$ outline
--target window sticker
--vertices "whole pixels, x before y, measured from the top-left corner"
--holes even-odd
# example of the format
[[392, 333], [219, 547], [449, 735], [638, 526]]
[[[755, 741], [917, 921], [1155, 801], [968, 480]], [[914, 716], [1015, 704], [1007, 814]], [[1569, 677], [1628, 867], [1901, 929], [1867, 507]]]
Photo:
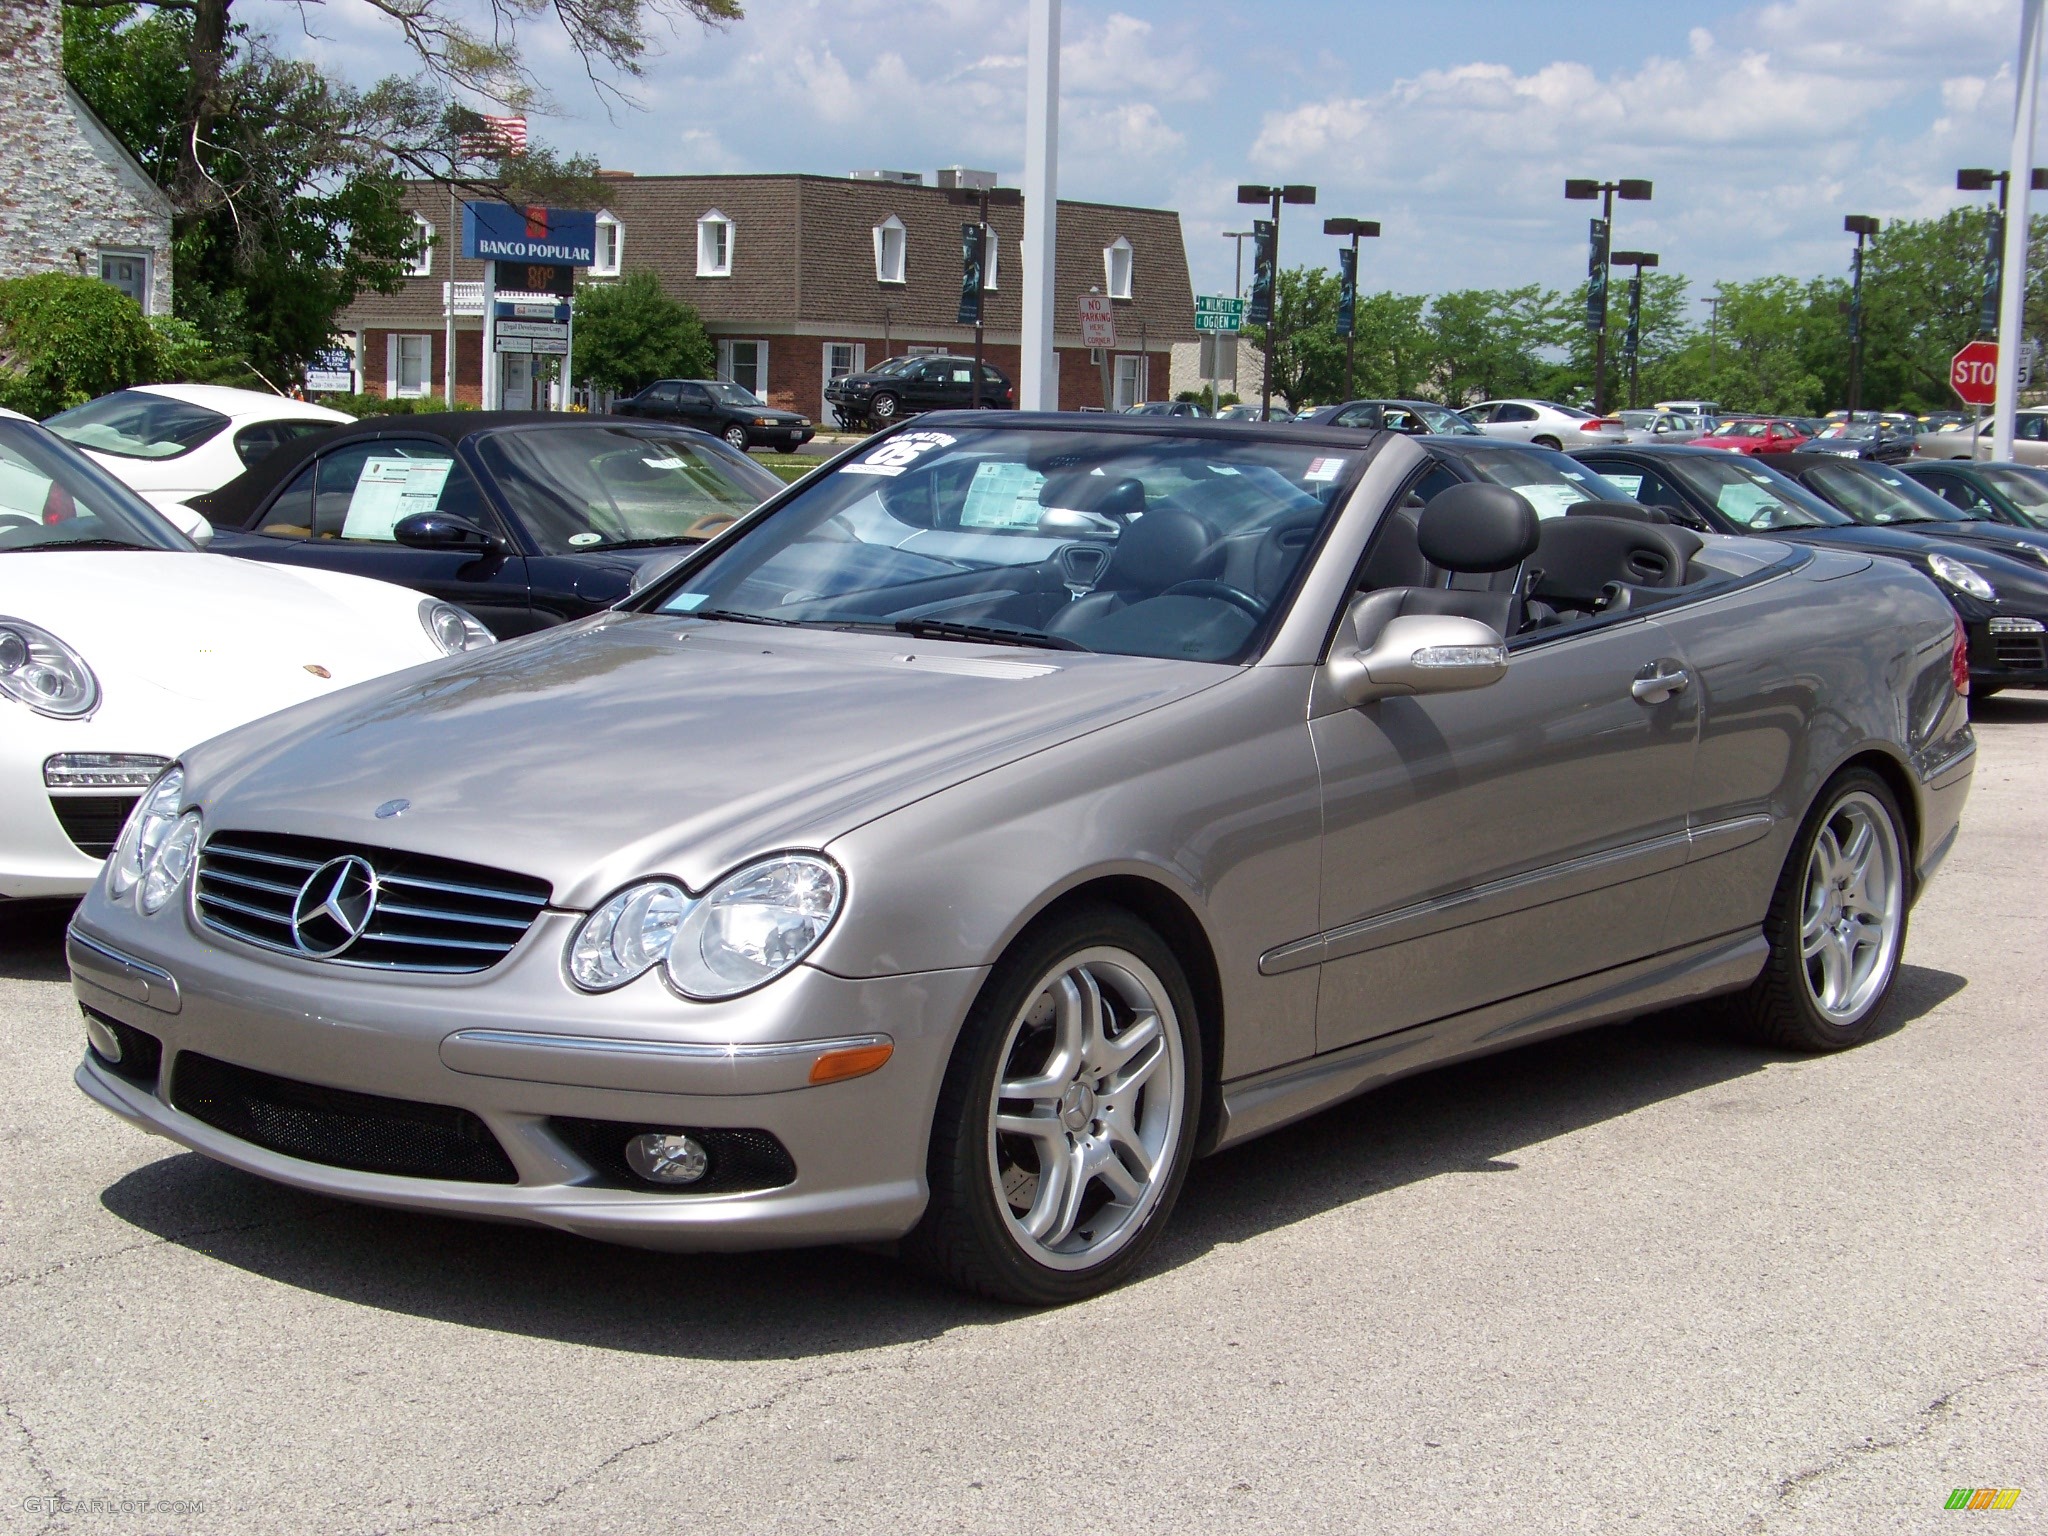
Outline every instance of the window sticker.
[[1342, 457], [1319, 457], [1312, 460], [1304, 477], [1306, 481], [1326, 483], [1334, 481], [1342, 471], [1345, 461]]
[[1722, 487], [1717, 496], [1716, 505], [1719, 511], [1745, 526], [1752, 526], [1765, 516], [1779, 509], [1779, 501], [1766, 486], [1730, 484]]
[[960, 516], [962, 528], [1036, 529], [1045, 510], [1037, 499], [1047, 477], [1021, 463], [989, 461], [978, 465], [967, 491]]
[[603, 542], [604, 535], [590, 530], [569, 535], [566, 541], [569, 545], [579, 547], [593, 545]]
[[685, 593], [676, 594], [666, 601], [663, 606], [664, 611], [686, 613], [698, 609], [708, 600], [709, 594], [703, 593]]
[[642, 463], [650, 468], [661, 470], [678, 470], [686, 467], [686, 460], [680, 457], [665, 457], [663, 458], [643, 458]]
[[1617, 472], [1603, 472], [1605, 478], [1632, 498], [1640, 499], [1640, 491], [1644, 477], [1640, 474], [1628, 474]]
[[1564, 516], [1568, 508], [1588, 499], [1578, 486], [1569, 484], [1544, 483], [1518, 485], [1511, 487], [1534, 507], [1540, 519], [1549, 519]]
[[454, 460], [371, 456], [365, 461], [345, 514], [342, 539], [394, 542], [396, 524], [409, 515], [436, 510]]
[[943, 432], [921, 431], [908, 433], [892, 438], [858, 461], [842, 466], [842, 472], [889, 477], [899, 476], [920, 457], [935, 448], [951, 446], [957, 439]]

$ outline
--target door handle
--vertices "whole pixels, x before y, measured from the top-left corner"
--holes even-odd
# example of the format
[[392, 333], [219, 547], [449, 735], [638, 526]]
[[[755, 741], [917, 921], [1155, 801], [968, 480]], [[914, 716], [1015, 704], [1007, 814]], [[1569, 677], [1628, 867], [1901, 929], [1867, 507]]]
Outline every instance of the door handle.
[[1645, 704], [1660, 704], [1689, 686], [1689, 675], [1683, 667], [1668, 663], [1658, 663], [1644, 669], [1632, 682], [1630, 690], [1633, 698]]

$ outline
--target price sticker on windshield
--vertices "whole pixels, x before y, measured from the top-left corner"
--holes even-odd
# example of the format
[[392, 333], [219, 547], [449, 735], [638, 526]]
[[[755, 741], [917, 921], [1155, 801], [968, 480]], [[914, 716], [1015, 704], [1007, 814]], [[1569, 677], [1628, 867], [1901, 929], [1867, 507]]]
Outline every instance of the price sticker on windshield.
[[1326, 483], [1335, 481], [1344, 467], [1345, 461], [1342, 457], [1318, 457], [1312, 461], [1304, 477], [1305, 481]]
[[936, 448], [951, 446], [957, 439], [946, 433], [934, 431], [909, 432], [890, 439], [875, 450], [858, 461], [842, 466], [842, 472], [890, 477], [899, 476], [923, 455]]

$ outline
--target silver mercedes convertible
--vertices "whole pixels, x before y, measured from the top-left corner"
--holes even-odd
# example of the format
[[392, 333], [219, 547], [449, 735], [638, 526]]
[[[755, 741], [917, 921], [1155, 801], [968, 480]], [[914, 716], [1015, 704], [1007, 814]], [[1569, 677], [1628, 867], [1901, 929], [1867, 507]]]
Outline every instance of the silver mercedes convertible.
[[966, 414], [928, 417], [868, 441], [776, 498], [615, 609], [574, 625], [330, 695], [207, 742], [168, 770], [138, 806], [67, 939], [88, 1044], [76, 1082], [106, 1109], [242, 1170], [341, 1197], [678, 1249], [883, 1240], [966, 1288], [1031, 1304], [1076, 1299], [1129, 1275], [1163, 1227], [1192, 1160], [1414, 1071], [1686, 1000], [1723, 994], [1733, 1023], [1780, 1047], [1830, 1051], [1866, 1037], [1895, 979], [1913, 899], [1953, 844], [1973, 765], [1965, 656], [1951, 605], [1906, 564], [1677, 528], [1571, 461], [1532, 447], [1258, 424]]

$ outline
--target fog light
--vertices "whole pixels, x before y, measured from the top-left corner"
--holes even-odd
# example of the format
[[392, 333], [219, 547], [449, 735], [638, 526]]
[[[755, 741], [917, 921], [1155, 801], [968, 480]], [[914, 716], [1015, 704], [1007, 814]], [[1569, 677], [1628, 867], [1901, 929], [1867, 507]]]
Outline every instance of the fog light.
[[2041, 634], [2047, 628], [2040, 619], [2022, 617], [1998, 616], [1990, 619], [1988, 627], [1991, 634]]
[[89, 1043], [94, 1053], [110, 1065], [118, 1064], [122, 1060], [123, 1051], [118, 1036], [103, 1021], [88, 1012], [83, 1018]]
[[704, 1177], [709, 1167], [708, 1152], [694, 1139], [683, 1132], [644, 1132], [629, 1139], [625, 1147], [625, 1159], [636, 1174], [652, 1183], [678, 1185], [694, 1183]]

